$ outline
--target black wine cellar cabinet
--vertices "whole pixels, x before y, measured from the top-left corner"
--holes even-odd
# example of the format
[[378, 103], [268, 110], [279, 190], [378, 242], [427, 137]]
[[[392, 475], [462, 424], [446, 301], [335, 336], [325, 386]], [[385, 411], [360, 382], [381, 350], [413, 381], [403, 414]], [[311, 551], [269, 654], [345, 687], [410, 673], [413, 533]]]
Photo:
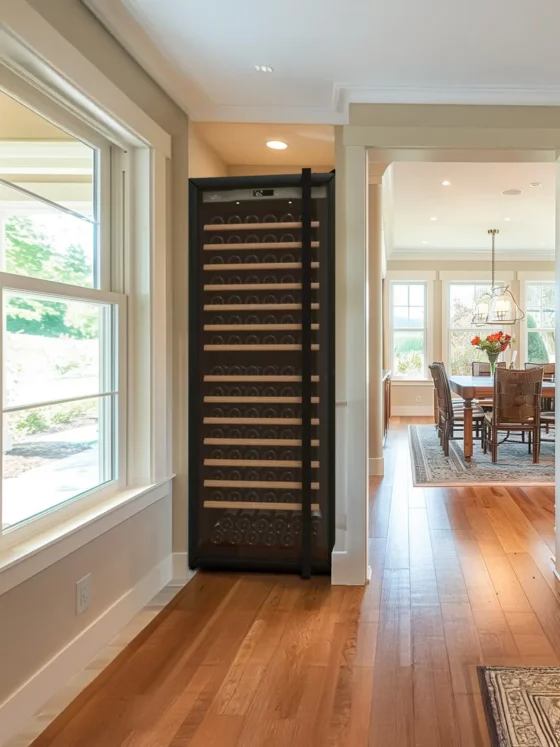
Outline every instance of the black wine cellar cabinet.
[[299, 572], [305, 579], [313, 573], [330, 573], [334, 533], [334, 174], [313, 174], [305, 168], [301, 174], [259, 177], [196, 179], [190, 181], [189, 354], [189, 561], [191, 568]]

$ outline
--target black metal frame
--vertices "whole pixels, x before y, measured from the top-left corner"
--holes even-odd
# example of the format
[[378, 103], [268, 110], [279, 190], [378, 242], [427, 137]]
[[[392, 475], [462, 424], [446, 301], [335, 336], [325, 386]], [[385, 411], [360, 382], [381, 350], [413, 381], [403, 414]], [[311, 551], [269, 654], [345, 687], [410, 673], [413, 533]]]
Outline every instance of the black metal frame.
[[[305, 170], [298, 174], [252, 177], [229, 177], [189, 179], [189, 210], [188, 348], [188, 390], [189, 394], [188, 439], [188, 519], [189, 565], [190, 569], [226, 570], [226, 565], [222, 559], [203, 558], [198, 555], [198, 531], [200, 515], [199, 490], [201, 462], [200, 445], [196, 438], [199, 428], [201, 399], [197, 390], [198, 376], [197, 369], [201, 328], [198, 313], [200, 290], [198, 283], [201, 257], [198, 249], [201, 243], [202, 226], [199, 220], [199, 209], [204, 191], [236, 189], [284, 188], [302, 188], [302, 203], [306, 192], [311, 206], [311, 188], [323, 185], [327, 186], [327, 200], [328, 224], [326, 228], [327, 242], [323, 252], [328, 268], [328, 302], [322, 316], [330, 337], [326, 365], [327, 421], [332, 424], [325, 453], [328, 463], [327, 515], [326, 524], [329, 552], [329, 563], [313, 560], [311, 552], [311, 491], [302, 489], [302, 535], [306, 535], [308, 542], [302, 539], [302, 558], [300, 563], [283, 560], [256, 560], [233, 558], [227, 560], [227, 569], [241, 571], [270, 571], [292, 573], [299, 571], [307, 579], [312, 573], [329, 574], [331, 569], [330, 558], [335, 540], [335, 260], [334, 252], [335, 232], [335, 209], [334, 172], [318, 174]], [[302, 352], [308, 360], [307, 377], [304, 362], [302, 370], [302, 404], [309, 399], [309, 413], [302, 412], [302, 464], [308, 462], [309, 474], [302, 470], [302, 488], [311, 484], [311, 409], [310, 396], [304, 397], [306, 382], [311, 393], [311, 213], [303, 208], [302, 213]], [[304, 460], [306, 444], [309, 458]], [[304, 521], [308, 526], [308, 532], [303, 531]], [[306, 346], [306, 331], [309, 336]]]

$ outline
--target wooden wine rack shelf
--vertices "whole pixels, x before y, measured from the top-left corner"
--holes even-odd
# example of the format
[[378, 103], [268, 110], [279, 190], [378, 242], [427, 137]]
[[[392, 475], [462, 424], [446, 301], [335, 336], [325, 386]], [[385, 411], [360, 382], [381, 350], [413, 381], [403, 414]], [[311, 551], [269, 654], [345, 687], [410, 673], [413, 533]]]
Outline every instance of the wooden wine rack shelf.
[[[227, 382], [250, 383], [296, 383], [301, 382], [302, 376], [293, 375], [205, 375], [202, 379], [206, 382]], [[312, 383], [318, 383], [321, 378], [317, 375], [311, 377]]]
[[[231, 418], [225, 417], [204, 417], [203, 424], [226, 425], [266, 425], [271, 426], [276, 425], [280, 426], [301, 425], [301, 418], [255, 418], [235, 417]], [[311, 418], [311, 425], [319, 426], [319, 419]]]
[[[263, 396], [261, 397], [256, 396], [204, 396], [204, 402], [213, 403], [249, 403], [272, 404], [301, 404], [303, 398], [299, 397], [284, 396], [274, 397]], [[319, 397], [312, 397], [311, 401], [314, 405], [319, 403]]]
[[[206, 500], [203, 504], [204, 508], [217, 509], [229, 509], [246, 510], [269, 511], [300, 511], [303, 505], [297, 502], [289, 503], [274, 502], [268, 503], [263, 502], [219, 501]], [[312, 503], [311, 508], [313, 512], [320, 512], [320, 504], [316, 503]]]
[[[204, 225], [203, 230], [211, 232], [234, 231], [241, 231], [252, 230], [256, 231], [271, 230], [294, 230], [302, 228], [302, 222], [275, 222], [263, 223], [252, 222], [248, 223], [222, 223], [208, 224]], [[317, 221], [312, 221], [311, 228], [319, 228], [319, 222]]]
[[[264, 481], [252, 481], [236, 480], [234, 484], [236, 488], [252, 488], [257, 489], [262, 488], [266, 489], [291, 490], [301, 490], [302, 486], [302, 482]], [[204, 480], [204, 487], [211, 487], [232, 488], [232, 481], [226, 480], [211, 480]], [[311, 482], [311, 490], [319, 490], [319, 482]]]
[[[289, 262], [283, 263], [279, 262], [269, 263], [256, 263], [210, 264], [205, 264], [202, 268], [206, 271], [253, 271], [266, 270], [270, 271], [277, 270], [300, 270], [302, 267], [301, 262]], [[311, 262], [312, 269], [319, 269], [319, 262]]]

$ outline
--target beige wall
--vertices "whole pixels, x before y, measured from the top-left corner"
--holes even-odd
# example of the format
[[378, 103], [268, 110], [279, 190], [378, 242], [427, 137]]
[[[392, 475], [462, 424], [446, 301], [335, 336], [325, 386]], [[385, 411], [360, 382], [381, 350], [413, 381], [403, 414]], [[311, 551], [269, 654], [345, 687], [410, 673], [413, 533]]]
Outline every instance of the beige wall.
[[[458, 261], [430, 261], [388, 260], [387, 271], [410, 272], [432, 271], [436, 272], [436, 279], [433, 282], [433, 312], [430, 316], [433, 334], [432, 360], [444, 360], [444, 347], [442, 321], [444, 317], [443, 308], [443, 281], [438, 277], [437, 273], [445, 271], [472, 272], [478, 269], [484, 272], [490, 272], [490, 262]], [[403, 408], [409, 409], [411, 414], [418, 412], [418, 407], [427, 412], [431, 410], [433, 403], [433, 388], [431, 383], [412, 384], [400, 382], [392, 382], [392, 406], [400, 415]], [[548, 272], [554, 280], [555, 267], [554, 262], [536, 261], [514, 261], [510, 262], [498, 261], [496, 265], [496, 271], [499, 277], [500, 271], [521, 272]], [[519, 324], [512, 329], [515, 340], [511, 350], [517, 350], [519, 355], [521, 328]], [[518, 303], [520, 298], [520, 281], [516, 279], [510, 282], [510, 287]], [[390, 369], [389, 335], [385, 341], [384, 365]], [[384, 293], [388, 293], [388, 284], [384, 283]]]
[[[0, 681], [0, 703], [114, 603], [120, 597], [137, 584], [159, 563], [170, 555], [171, 502], [168, 498], [159, 501], [38, 574], [0, 597], [0, 659], [2, 663]], [[76, 581], [92, 572], [91, 606], [82, 616], [76, 616]]]
[[228, 175], [228, 169], [224, 163], [215, 152], [200, 136], [197, 131], [197, 125], [194, 123], [190, 123], [189, 130], [189, 150], [188, 154], [189, 164], [189, 178], [223, 177]]

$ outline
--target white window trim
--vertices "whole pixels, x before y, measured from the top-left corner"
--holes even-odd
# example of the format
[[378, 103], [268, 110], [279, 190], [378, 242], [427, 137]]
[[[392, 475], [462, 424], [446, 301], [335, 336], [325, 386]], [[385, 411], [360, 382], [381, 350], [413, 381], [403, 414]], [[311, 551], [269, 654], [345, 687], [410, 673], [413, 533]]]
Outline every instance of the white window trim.
[[388, 367], [392, 368], [392, 343], [393, 335], [391, 302], [392, 294], [392, 284], [397, 283], [426, 283], [425, 334], [426, 347], [425, 354], [425, 377], [414, 379], [395, 378], [393, 373], [391, 384], [399, 386], [413, 386], [425, 383], [430, 383], [431, 379], [428, 375], [428, 366], [433, 356], [433, 346], [434, 282], [436, 278], [436, 271], [414, 271], [388, 270], [385, 277], [384, 317], [387, 321], [388, 333], [384, 340], [384, 358]]
[[[134, 366], [129, 364], [129, 427], [132, 410], [147, 429], [145, 434], [150, 454], [148, 468], [134, 474], [146, 452], [145, 443], [128, 443], [134, 454], [129, 463], [128, 488], [117, 492], [92, 508], [86, 498], [71, 502], [28, 525], [17, 545], [0, 548], [0, 593], [33, 575], [89, 541], [92, 513], [106, 531], [156, 500], [170, 495], [171, 466], [170, 462], [169, 389], [164, 384], [168, 383], [169, 351], [167, 232], [166, 160], [171, 154], [171, 136], [152, 120], [24, 0], [0, 0], [0, 61], [26, 75], [26, 81], [2, 67], [2, 73], [12, 77], [22, 92], [19, 98], [64, 126], [65, 109], [75, 131], [75, 122], [83, 117], [86, 131], [97, 130], [100, 134], [99, 140], [107, 138], [128, 150], [133, 164], [143, 163], [149, 177], [147, 184], [133, 183], [144, 199], [143, 210], [133, 210], [130, 219], [130, 257], [130, 292], [128, 323], [131, 332], [126, 343], [136, 362], [140, 323], [145, 324], [149, 360], [148, 389], [140, 390], [140, 382], [130, 373]], [[54, 532], [59, 553], [50, 553]], [[64, 513], [65, 525], [58, 525]], [[53, 531], [53, 517], [57, 525]]]
[[[552, 271], [524, 271], [518, 273], [520, 285], [520, 297], [519, 301], [521, 309], [526, 313], [527, 299], [527, 283], [542, 284], [555, 284], [555, 273]], [[519, 343], [520, 365], [523, 365], [528, 360], [528, 336], [527, 315], [520, 323], [520, 339]]]

